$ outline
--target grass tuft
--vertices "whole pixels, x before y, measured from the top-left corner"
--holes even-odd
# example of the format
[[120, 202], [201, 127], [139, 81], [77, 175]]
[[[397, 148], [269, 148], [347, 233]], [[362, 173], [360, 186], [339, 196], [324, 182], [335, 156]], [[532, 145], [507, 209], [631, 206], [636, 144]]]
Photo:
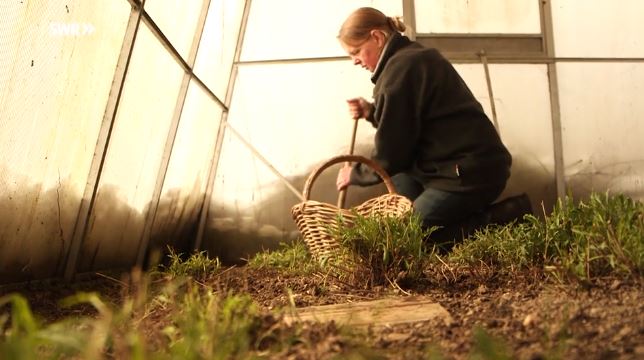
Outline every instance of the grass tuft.
[[209, 258], [206, 251], [197, 252], [185, 258], [185, 254], [177, 254], [173, 249], [169, 247], [169, 252], [168, 256], [170, 261], [168, 265], [160, 265], [159, 271], [172, 277], [191, 277], [197, 279], [203, 279], [216, 272], [221, 268], [221, 261], [216, 257], [213, 259]]
[[340, 219], [338, 229], [333, 231], [334, 237], [339, 240], [343, 255], [338, 257], [341, 267], [352, 267], [350, 279], [352, 283], [366, 287], [385, 285], [406, 285], [420, 280], [428, 255], [424, 240], [433, 231], [423, 229], [420, 219], [414, 213], [409, 213], [400, 217], [384, 216], [362, 216], [357, 213], [351, 224]]
[[242, 355], [246, 355], [254, 348], [254, 341], [261, 326], [261, 321], [256, 304], [246, 295], [230, 295], [224, 298], [209, 289], [204, 290], [193, 286], [180, 299], [181, 306], [174, 315], [173, 323], [166, 326], [163, 330], [169, 340], [168, 349], [171, 358], [192, 359], [225, 359], [238, 358]]
[[629, 276], [642, 273], [644, 269], [644, 204], [622, 195], [598, 194], [593, 192], [588, 200], [574, 204], [571, 198], [560, 199], [555, 205], [551, 214], [541, 221], [532, 216], [526, 216], [524, 223], [514, 224], [501, 227], [488, 227], [456, 247], [449, 257], [449, 261], [457, 264], [476, 265], [482, 262], [490, 266], [496, 266], [509, 271], [530, 267], [542, 267], [560, 279], [571, 277], [581, 280], [588, 280], [605, 275]]
[[305, 243], [301, 238], [299, 238], [290, 243], [280, 243], [280, 248], [277, 250], [267, 250], [257, 253], [248, 261], [247, 265], [252, 268], [259, 269], [270, 268], [274, 268], [286, 271], [295, 274], [310, 274], [319, 270], [319, 266], [317, 262], [313, 261]]
[[126, 298], [118, 305], [105, 302], [98, 293], [80, 292], [62, 300], [62, 307], [72, 307], [88, 305], [95, 310], [92, 316], [70, 316], [57, 322], [43, 325], [36, 319], [24, 297], [19, 294], [11, 294], [0, 298], [0, 359], [60, 359], [64, 358], [97, 359], [113, 358], [118, 359], [229, 359], [256, 358], [258, 354], [283, 351], [292, 339], [297, 339], [297, 327], [281, 333], [277, 328], [278, 318], [260, 312], [259, 307], [248, 295], [229, 294], [225, 296], [188, 278], [169, 279], [158, 291], [143, 291], [148, 297], [138, 304], [136, 296]]

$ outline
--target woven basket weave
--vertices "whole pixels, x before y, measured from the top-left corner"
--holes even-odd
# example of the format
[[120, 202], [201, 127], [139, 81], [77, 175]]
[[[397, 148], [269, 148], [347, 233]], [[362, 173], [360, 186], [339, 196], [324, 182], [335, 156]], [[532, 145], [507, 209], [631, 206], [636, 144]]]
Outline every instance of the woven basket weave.
[[[412, 210], [412, 204], [410, 200], [396, 193], [390, 178], [384, 170], [374, 161], [358, 155], [341, 155], [332, 158], [321, 165], [313, 171], [305, 183], [303, 195], [305, 201], [294, 206], [291, 211], [294, 219], [312, 256], [318, 260], [333, 258], [339, 248], [339, 241], [333, 237], [333, 232], [339, 228], [338, 220], [341, 216], [345, 226], [350, 226], [357, 215], [368, 217], [374, 215], [399, 217]], [[368, 200], [361, 204], [350, 209], [339, 208], [335, 205], [309, 199], [311, 187], [316, 178], [326, 169], [335, 164], [348, 161], [364, 163], [373, 169], [382, 179], [389, 193]]]

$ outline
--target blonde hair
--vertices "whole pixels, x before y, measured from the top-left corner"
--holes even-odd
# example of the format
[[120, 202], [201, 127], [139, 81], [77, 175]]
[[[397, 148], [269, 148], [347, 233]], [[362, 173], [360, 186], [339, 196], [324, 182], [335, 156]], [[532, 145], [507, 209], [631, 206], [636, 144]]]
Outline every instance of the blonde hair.
[[384, 32], [387, 37], [396, 32], [404, 32], [406, 28], [400, 17], [388, 17], [378, 10], [370, 7], [362, 7], [351, 13], [344, 22], [341, 27], [337, 38], [345, 44], [356, 44], [360, 43], [368, 38], [372, 30], [379, 30]]

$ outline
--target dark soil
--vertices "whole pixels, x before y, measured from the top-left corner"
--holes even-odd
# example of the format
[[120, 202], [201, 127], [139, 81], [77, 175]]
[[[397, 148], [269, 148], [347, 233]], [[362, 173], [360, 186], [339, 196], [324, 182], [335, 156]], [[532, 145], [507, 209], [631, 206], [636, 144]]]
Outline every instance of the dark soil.
[[[641, 278], [625, 279], [599, 279], [589, 283], [568, 283], [564, 285], [545, 277], [539, 271], [500, 275], [488, 269], [475, 271], [428, 271], [424, 282], [404, 291], [430, 297], [447, 309], [454, 320], [448, 326], [440, 320], [378, 328], [354, 329], [352, 337], [334, 323], [321, 324], [303, 323], [297, 333], [301, 340], [274, 357], [289, 359], [363, 358], [408, 359], [438, 358], [455, 359], [467, 358], [473, 352], [483, 353], [484, 343], [478, 346], [476, 334], [481, 328], [514, 359], [644, 359], [644, 288]], [[232, 267], [199, 281], [221, 291], [248, 294], [268, 313], [288, 306], [292, 300], [298, 308], [315, 305], [336, 304], [405, 295], [403, 291], [383, 288], [371, 289], [356, 289], [328, 277], [312, 275], [298, 276], [272, 269], [252, 269], [245, 267]], [[25, 285], [16, 289], [28, 298], [35, 313], [50, 321], [68, 315], [91, 312], [89, 308], [60, 309], [56, 301], [77, 291], [97, 291], [116, 300], [123, 295], [123, 284], [116, 280], [101, 278], [69, 285]], [[279, 316], [265, 316], [266, 327], [289, 329], [288, 325], [280, 325]], [[153, 317], [146, 325], [150, 331], [161, 326]]]
[[[541, 276], [539, 272], [500, 276], [489, 272], [464, 272], [460, 275], [437, 271], [428, 275], [428, 281], [407, 292], [428, 296], [446, 308], [454, 320], [448, 327], [440, 320], [375, 329], [367, 329], [369, 347], [391, 359], [409, 359], [428, 358], [431, 353], [440, 353], [445, 358], [467, 358], [475, 346], [473, 333], [479, 328], [483, 329], [504, 347], [512, 358], [527, 359], [559, 358], [564, 359], [644, 359], [644, 289], [640, 280], [601, 279], [589, 284], [557, 285]], [[275, 271], [240, 269], [234, 269], [214, 281], [224, 288], [238, 289], [253, 296], [255, 300], [268, 309], [288, 306], [287, 288], [291, 289], [296, 306], [300, 307], [376, 299], [392, 295], [392, 291], [384, 289], [366, 290], [348, 289], [343, 285], [328, 284], [321, 291], [321, 278], [289, 276]], [[339, 333], [333, 328], [327, 336], [334, 339]]]

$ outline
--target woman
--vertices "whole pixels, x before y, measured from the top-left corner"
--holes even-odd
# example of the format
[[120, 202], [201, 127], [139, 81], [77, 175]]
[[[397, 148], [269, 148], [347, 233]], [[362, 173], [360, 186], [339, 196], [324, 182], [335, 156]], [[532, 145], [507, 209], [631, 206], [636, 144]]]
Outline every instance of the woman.
[[[433, 240], [448, 241], [461, 238], [490, 222], [507, 223], [530, 211], [530, 203], [525, 195], [515, 197], [489, 208], [490, 204], [502, 193], [510, 174], [511, 156], [479, 103], [451, 64], [435, 49], [426, 48], [402, 35], [405, 25], [398, 18], [388, 17], [376, 9], [365, 7], [355, 11], [344, 21], [337, 38], [354, 63], [372, 72], [371, 80], [374, 84], [372, 103], [360, 97], [348, 100], [350, 114], [355, 119], [364, 118], [376, 127], [375, 146], [372, 156], [390, 175], [398, 193], [411, 199], [416, 213], [421, 217], [424, 227], [439, 226], [439, 230], [430, 235]], [[350, 185], [368, 186], [382, 181], [377, 175], [362, 163], [340, 169], [336, 184], [339, 191]]]

